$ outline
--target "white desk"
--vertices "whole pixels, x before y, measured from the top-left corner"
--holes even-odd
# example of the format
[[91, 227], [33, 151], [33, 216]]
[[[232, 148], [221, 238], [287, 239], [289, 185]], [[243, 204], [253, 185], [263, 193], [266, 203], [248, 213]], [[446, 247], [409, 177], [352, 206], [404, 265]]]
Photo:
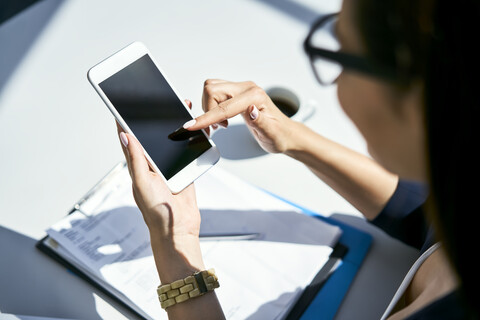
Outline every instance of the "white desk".
[[[0, 312], [69, 318], [118, 319], [120, 315], [131, 316], [124, 310], [33, 248], [35, 241], [44, 235], [44, 230], [63, 216], [82, 195], [123, 157], [112, 116], [86, 79], [86, 72], [91, 66], [136, 39], [146, 44], [181, 94], [194, 102], [194, 112], [199, 113], [203, 82], [206, 78], [221, 78], [229, 80], [252, 80], [263, 87], [282, 85], [294, 90], [302, 99], [314, 99], [318, 104], [316, 114], [305, 123], [322, 134], [361, 152], [366, 152], [364, 141], [337, 104], [335, 87], [323, 88], [315, 83], [302, 43], [311, 22], [321, 14], [338, 10], [340, 3], [336, 1], [290, 0], [274, 0], [140, 1], [44, 0], [0, 26], [0, 188]], [[268, 155], [262, 152], [249, 135], [239, 119], [234, 119], [227, 130], [219, 131], [213, 135], [224, 157], [218, 164], [252, 183], [325, 215], [334, 215], [374, 234], [375, 240], [368, 256], [338, 314], [339, 319], [356, 317], [361, 314], [370, 319], [380, 316], [417, 252], [389, 238], [360, 219], [359, 213], [302, 165], [282, 155]]]

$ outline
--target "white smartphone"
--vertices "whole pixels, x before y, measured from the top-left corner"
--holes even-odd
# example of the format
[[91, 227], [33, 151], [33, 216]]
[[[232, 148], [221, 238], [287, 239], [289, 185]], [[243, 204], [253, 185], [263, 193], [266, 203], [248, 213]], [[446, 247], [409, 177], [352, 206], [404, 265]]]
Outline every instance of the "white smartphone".
[[191, 132], [183, 129], [183, 124], [193, 118], [189, 108], [171, 85], [145, 46], [139, 42], [134, 42], [91, 68], [88, 72], [88, 79], [96, 90], [123, 129], [136, 137], [143, 146], [145, 155], [152, 169], [163, 177], [172, 193], [178, 193], [218, 162], [220, 155], [214, 143], [203, 130]]

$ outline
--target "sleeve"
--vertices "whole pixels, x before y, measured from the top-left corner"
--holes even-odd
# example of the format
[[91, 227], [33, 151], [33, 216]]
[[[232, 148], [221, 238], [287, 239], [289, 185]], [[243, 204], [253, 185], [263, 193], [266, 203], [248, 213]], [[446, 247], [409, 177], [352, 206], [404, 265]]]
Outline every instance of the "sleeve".
[[431, 231], [426, 221], [422, 207], [428, 195], [428, 188], [424, 185], [420, 183], [402, 180], [399, 180], [396, 190], [384, 208], [375, 219], [372, 220], [371, 223], [382, 229], [388, 234], [413, 247], [421, 249], [425, 246], [425, 242], [431, 238]]

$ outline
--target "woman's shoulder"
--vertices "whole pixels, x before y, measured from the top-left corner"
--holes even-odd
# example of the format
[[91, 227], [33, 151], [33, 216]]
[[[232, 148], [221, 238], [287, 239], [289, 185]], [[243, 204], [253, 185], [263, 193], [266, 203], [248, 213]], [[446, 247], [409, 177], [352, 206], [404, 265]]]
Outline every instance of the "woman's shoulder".
[[412, 312], [410, 317], [406, 318], [411, 320], [418, 319], [436, 319], [440, 320], [445, 319], [468, 319], [466, 310], [463, 305], [462, 301], [460, 283], [457, 275], [450, 263], [446, 253], [442, 246], [437, 246], [438, 249], [433, 252], [423, 263], [417, 271], [412, 281], [410, 288], [410, 292], [412, 299], [412, 305], [416, 304], [418, 309]]
[[[412, 320], [416, 319], [465, 319], [461, 312], [465, 312], [461, 305], [461, 301], [457, 291], [459, 287], [459, 282], [455, 272], [451, 267], [443, 249], [439, 243], [437, 243], [422, 254], [412, 267], [391, 303], [396, 303], [395, 306], [397, 310], [389, 319], [408, 319]], [[400, 293], [402, 298], [395, 302], [395, 299]], [[399, 290], [404, 287], [405, 291]]]
[[462, 302], [459, 290], [455, 290], [432, 302], [423, 308], [406, 318], [406, 320], [420, 320], [418, 319], [427, 320], [441, 320], [446, 319], [450, 320], [463, 319], [470, 319], [466, 310]]

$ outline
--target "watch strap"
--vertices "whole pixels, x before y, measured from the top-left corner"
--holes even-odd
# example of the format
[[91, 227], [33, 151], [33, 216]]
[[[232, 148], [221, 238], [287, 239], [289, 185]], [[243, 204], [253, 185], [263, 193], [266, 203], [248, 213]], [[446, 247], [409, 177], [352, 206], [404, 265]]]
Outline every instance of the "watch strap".
[[164, 309], [174, 305], [205, 294], [219, 287], [218, 279], [213, 268], [211, 269], [197, 272], [192, 275], [186, 277], [186, 278], [177, 280], [169, 284], [160, 285], [157, 289], [157, 291], [161, 306]]

